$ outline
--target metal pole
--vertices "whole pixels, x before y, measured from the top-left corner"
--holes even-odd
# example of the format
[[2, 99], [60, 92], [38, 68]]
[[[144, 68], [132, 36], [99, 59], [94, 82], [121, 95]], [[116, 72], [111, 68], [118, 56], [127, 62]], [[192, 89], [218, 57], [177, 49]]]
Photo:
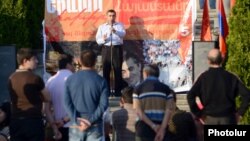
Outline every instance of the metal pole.
[[[115, 91], [115, 80], [114, 75], [113, 60], [113, 51], [112, 36], [112, 32], [113, 32], [111, 29], [111, 35], [110, 33], [111, 38], [110, 42], [111, 40], [111, 46], [110, 44], [111, 50], [111, 77], [110, 81], [111, 79], [111, 85], [112, 83], [111, 88], [113, 88], [109, 90], [111, 90], [111, 95], [114, 95]], [[113, 23], [111, 23], [111, 27], [113, 28]]]

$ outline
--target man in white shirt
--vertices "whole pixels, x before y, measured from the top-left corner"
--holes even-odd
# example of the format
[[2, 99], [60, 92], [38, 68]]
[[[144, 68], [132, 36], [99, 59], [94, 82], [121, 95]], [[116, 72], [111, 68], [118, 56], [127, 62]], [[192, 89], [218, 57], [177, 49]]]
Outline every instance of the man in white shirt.
[[69, 130], [68, 132], [69, 125], [66, 123], [71, 119], [69, 119], [65, 109], [64, 110], [63, 98], [65, 86], [65, 82], [68, 77], [74, 72], [73, 60], [73, 56], [66, 54], [68, 55], [61, 55], [61, 56], [58, 62], [59, 69], [57, 73], [54, 76], [50, 77], [46, 84], [46, 88], [47, 88], [51, 97], [51, 102], [46, 104], [45, 107], [46, 116], [51, 126], [57, 126], [62, 135], [62, 138], [58, 141], [68, 141], [69, 137], [68, 138]]
[[[123, 24], [115, 21], [116, 17], [116, 13], [113, 9], [111, 9], [106, 12], [107, 17], [107, 22], [99, 26], [96, 36], [96, 40], [98, 44], [102, 46], [102, 52], [103, 72], [103, 76], [107, 81], [109, 85], [110, 85], [110, 74], [112, 67], [114, 75], [114, 80], [113, 85], [114, 83], [115, 96], [119, 96], [121, 95], [122, 83], [122, 77], [121, 70], [122, 72], [123, 51], [122, 52], [123, 39], [125, 35], [126, 34], [125, 29]], [[111, 88], [110, 86], [108, 87]]]

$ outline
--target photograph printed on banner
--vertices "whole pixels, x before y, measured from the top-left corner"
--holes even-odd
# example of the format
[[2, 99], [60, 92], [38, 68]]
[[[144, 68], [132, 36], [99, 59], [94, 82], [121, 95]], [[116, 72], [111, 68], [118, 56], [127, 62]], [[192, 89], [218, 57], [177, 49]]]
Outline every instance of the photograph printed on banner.
[[181, 59], [179, 50], [180, 48], [180, 41], [178, 40], [164, 40], [166, 41], [158, 40], [144, 40], [143, 45], [143, 53], [145, 60], [145, 62], [150, 63], [157, 63], [160, 69], [160, 78], [159, 76], [160, 81], [166, 84], [172, 88], [175, 92], [181, 92], [188, 91], [190, 88], [192, 84], [192, 61], [191, 46], [184, 60], [182, 59]]

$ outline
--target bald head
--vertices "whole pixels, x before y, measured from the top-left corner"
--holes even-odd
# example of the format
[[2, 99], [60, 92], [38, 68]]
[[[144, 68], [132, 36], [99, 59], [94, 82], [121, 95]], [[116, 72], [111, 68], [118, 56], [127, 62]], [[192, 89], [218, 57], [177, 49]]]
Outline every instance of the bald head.
[[213, 48], [215, 49], [211, 49], [208, 54], [208, 60], [211, 65], [221, 65], [222, 61], [222, 57], [220, 52], [219, 49]]

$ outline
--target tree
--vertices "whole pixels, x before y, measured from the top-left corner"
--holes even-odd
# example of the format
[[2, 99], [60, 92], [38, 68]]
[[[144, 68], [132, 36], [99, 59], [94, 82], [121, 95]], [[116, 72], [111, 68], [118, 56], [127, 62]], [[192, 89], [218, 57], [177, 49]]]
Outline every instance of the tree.
[[38, 49], [42, 49], [42, 26], [41, 24], [44, 17], [44, 1], [24, 0], [1, 0], [0, 3], [0, 43], [3, 44], [16, 44], [17, 48], [24, 47], [28, 47]]
[[[232, 11], [229, 22], [229, 35], [227, 39], [228, 51], [228, 59], [226, 63], [226, 69], [238, 75], [239, 77], [248, 88], [250, 88], [250, 39], [249, 41], [250, 33], [250, 0], [236, 0], [236, 4], [232, 10]], [[246, 124], [250, 124], [250, 108], [249, 108], [242, 121], [242, 123]], [[240, 99], [239, 99], [237, 104], [239, 105], [240, 101]]]

